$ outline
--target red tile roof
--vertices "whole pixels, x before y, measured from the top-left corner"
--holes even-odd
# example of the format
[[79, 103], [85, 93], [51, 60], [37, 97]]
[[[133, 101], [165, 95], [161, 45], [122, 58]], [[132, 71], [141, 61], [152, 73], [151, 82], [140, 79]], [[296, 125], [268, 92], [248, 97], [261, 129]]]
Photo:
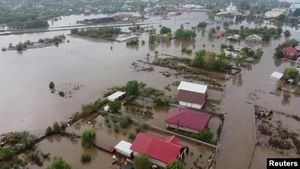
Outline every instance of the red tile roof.
[[287, 47], [283, 49], [283, 50], [286, 55], [293, 56], [297, 55], [298, 52], [296, 48], [292, 47]]
[[219, 31], [217, 32], [216, 32], [212, 35], [216, 38], [219, 38], [223, 36], [224, 36], [225, 32], [223, 31]]
[[139, 153], [144, 154], [150, 157], [163, 162], [167, 164], [169, 164], [177, 160], [181, 150], [183, 147], [179, 142], [178, 138], [175, 136], [169, 137], [165, 139], [165, 140], [153, 135], [145, 133], [139, 133], [137, 136], [130, 149], [134, 151]]
[[198, 131], [200, 131], [206, 128], [211, 117], [211, 115], [205, 112], [196, 111], [188, 109], [178, 108], [177, 108], [169, 114], [169, 115], [165, 122], [169, 124], [170, 124], [186, 128]]
[[199, 104], [203, 105], [204, 104], [206, 100], [206, 96], [208, 95], [200, 93], [199, 93], [183, 90], [179, 90], [178, 95], [179, 102], [180, 101], [191, 103]]

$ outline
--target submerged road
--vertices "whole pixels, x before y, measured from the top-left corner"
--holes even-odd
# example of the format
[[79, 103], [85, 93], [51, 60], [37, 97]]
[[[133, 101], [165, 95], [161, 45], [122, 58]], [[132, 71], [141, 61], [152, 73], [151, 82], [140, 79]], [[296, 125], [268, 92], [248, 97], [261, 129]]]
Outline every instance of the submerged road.
[[225, 121], [221, 136], [221, 143], [218, 156], [217, 157], [217, 169], [248, 169], [249, 167], [253, 169], [265, 169], [266, 163], [266, 158], [283, 156], [269, 150], [261, 148], [257, 148], [254, 154], [252, 164], [251, 161], [255, 146], [255, 130], [254, 122], [253, 105], [260, 105], [271, 109], [293, 114], [298, 112], [298, 105], [300, 101], [299, 97], [292, 95], [289, 104], [282, 104], [283, 96], [277, 96], [270, 93], [276, 90], [276, 82], [270, 81], [270, 76], [273, 71], [283, 72], [286, 67], [290, 67], [292, 66], [289, 62], [279, 63], [275, 63], [273, 56], [276, 47], [286, 39], [282, 38], [278, 40], [274, 40], [268, 44], [263, 46], [264, 54], [259, 62], [248, 68], [242, 70], [241, 75], [237, 75], [227, 82], [226, 90], [224, 91], [225, 95], [221, 107], [221, 111], [225, 113]]

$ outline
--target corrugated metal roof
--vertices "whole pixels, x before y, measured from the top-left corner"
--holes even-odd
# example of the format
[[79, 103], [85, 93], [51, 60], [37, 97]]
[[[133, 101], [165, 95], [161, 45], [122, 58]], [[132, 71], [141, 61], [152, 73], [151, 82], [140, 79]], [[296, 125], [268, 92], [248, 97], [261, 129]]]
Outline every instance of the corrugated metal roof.
[[206, 93], [207, 89], [207, 85], [205, 85], [194, 83], [189, 82], [181, 81], [180, 85], [178, 86], [178, 90], [184, 90], [198, 93], [202, 93], [202, 94]]
[[110, 101], [114, 101], [119, 98], [123, 96], [126, 92], [118, 91], [116, 92], [106, 98]]

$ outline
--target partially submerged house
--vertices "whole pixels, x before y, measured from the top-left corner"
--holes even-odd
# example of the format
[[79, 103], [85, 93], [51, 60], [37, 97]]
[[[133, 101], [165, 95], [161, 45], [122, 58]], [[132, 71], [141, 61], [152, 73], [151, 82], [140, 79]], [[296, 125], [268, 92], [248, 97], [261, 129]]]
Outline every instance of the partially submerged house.
[[275, 71], [270, 75], [270, 79], [276, 81], [280, 80], [283, 76], [283, 73], [282, 73]]
[[223, 31], [219, 31], [215, 32], [212, 36], [215, 38], [220, 38], [224, 36], [225, 32]]
[[228, 35], [227, 40], [232, 41], [238, 41], [240, 39], [240, 35], [235, 34], [230, 36], [229, 37]]
[[168, 137], [164, 139], [154, 135], [146, 133], [139, 133], [133, 143], [130, 149], [133, 151], [134, 156], [142, 155], [146, 155], [150, 158], [151, 162], [161, 167], [165, 167], [169, 164], [177, 160], [183, 160], [185, 155], [187, 151], [187, 148], [180, 143], [179, 139], [175, 136]]
[[251, 44], [255, 44], [262, 43], [262, 37], [258, 36], [260, 35], [253, 34], [248, 36], [245, 38], [245, 40], [246, 42]]
[[126, 92], [118, 91], [114, 93], [107, 97], [108, 100], [113, 102], [122, 98], [125, 96]]
[[126, 141], [122, 140], [114, 147], [114, 148], [116, 152], [124, 156], [131, 158], [132, 156], [133, 151], [129, 148], [133, 145], [132, 144]]
[[224, 50], [224, 53], [226, 57], [231, 58], [237, 58], [238, 54], [237, 53], [232, 51]]
[[194, 83], [182, 81], [178, 87], [178, 95], [179, 105], [196, 109], [201, 109], [205, 103], [207, 99], [207, 85], [205, 85]]
[[165, 121], [167, 127], [183, 130], [188, 132], [197, 133], [198, 133], [208, 128], [208, 124], [211, 118], [211, 115], [205, 112], [182, 108], [178, 108], [170, 112], [170, 113], [168, 117]]
[[299, 53], [297, 49], [293, 47], [285, 47], [287, 48], [283, 48], [283, 51], [286, 58], [292, 60], [296, 60], [298, 57]]

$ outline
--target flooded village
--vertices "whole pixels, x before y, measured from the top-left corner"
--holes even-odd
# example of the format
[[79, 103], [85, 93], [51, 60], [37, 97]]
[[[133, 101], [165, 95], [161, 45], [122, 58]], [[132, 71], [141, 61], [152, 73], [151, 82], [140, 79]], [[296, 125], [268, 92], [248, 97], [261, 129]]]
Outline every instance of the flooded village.
[[[96, 168], [111, 169], [149, 169], [153, 168], [182, 169], [266, 169], [267, 158], [299, 158], [300, 152], [299, 120], [300, 86], [300, 36], [299, 27], [300, 5], [296, 2], [280, 2], [242, 1], [175, 1], [165, 0], [161, 2], [150, 0], [142, 1], [106, 2], [86, 2], [63, 4], [50, 4], [48, 13], [55, 9], [52, 15], [43, 13], [46, 24], [39, 20], [30, 22], [19, 20], [19, 24], [5, 19], [0, 11], [0, 75], [1, 79], [0, 96], [0, 169], [19, 168], [37, 169], [41, 168], [58, 169], [92, 169]], [[0, 5], [7, 6], [4, 11], [15, 5], [9, 0], [4, 0]], [[44, 5], [33, 4], [38, 9]], [[75, 6], [81, 3], [86, 5], [81, 7]]]

